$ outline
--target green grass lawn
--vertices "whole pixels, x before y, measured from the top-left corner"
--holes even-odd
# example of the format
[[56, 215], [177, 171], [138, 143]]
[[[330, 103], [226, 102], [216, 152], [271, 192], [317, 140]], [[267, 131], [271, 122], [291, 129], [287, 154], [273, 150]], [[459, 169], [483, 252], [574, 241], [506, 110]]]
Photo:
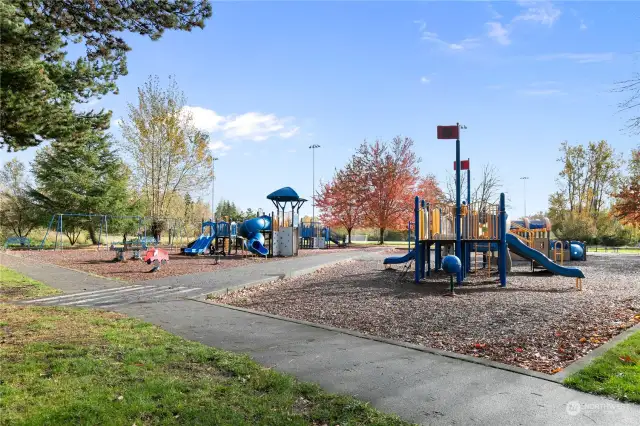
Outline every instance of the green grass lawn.
[[378, 412], [367, 404], [349, 397], [325, 393], [316, 385], [300, 382], [291, 377], [261, 366], [246, 356], [234, 354], [182, 339], [151, 325], [116, 313], [68, 308], [20, 306], [0, 304], [0, 364], [3, 370], [0, 385], [0, 424], [59, 425], [79, 424], [122, 425], [176, 424], [291, 425], [397, 425], [406, 424], [395, 417]]
[[640, 403], [640, 330], [595, 360], [582, 370], [568, 377], [564, 383], [568, 386], [583, 391], [603, 395], [607, 395], [622, 400]]
[[17, 300], [50, 295], [60, 293], [59, 290], [49, 287], [38, 281], [33, 280], [8, 268], [0, 265], [0, 301]]

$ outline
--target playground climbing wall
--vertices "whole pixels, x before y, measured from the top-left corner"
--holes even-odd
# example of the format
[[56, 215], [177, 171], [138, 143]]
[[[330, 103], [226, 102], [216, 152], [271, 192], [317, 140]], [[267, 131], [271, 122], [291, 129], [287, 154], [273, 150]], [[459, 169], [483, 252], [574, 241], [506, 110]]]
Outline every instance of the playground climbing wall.
[[274, 231], [273, 236], [274, 240], [273, 253], [274, 256], [282, 256], [287, 257], [296, 255], [298, 250], [298, 245], [297, 228], [287, 227], [281, 227], [278, 231]]

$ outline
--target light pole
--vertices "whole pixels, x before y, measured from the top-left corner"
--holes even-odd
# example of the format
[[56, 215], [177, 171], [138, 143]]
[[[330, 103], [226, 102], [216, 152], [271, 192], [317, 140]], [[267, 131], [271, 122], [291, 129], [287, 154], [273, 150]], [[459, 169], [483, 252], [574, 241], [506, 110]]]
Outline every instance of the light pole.
[[321, 146], [317, 144], [313, 144], [308, 148], [312, 150], [312, 177], [313, 181], [312, 204], [312, 216], [311, 220], [313, 229], [314, 237], [317, 237], [317, 227], [314, 223], [315, 219], [315, 150]]
[[528, 216], [527, 215], [526, 210], [526, 182], [529, 178], [528, 176], [524, 176], [519, 178], [522, 180], [523, 180], [524, 196], [524, 217]]
[[219, 160], [219, 158], [217, 157], [213, 157], [212, 160], [212, 172], [213, 176], [212, 181], [212, 196], [211, 200], [212, 202], [211, 206], [212, 212], [211, 220], [213, 221], [215, 216], [215, 206], [214, 202], [215, 190], [215, 161]]
[[312, 223], [315, 219], [315, 149], [320, 148], [320, 145], [316, 144], [312, 144], [314, 145], [309, 146], [309, 149], [312, 149], [312, 177], [313, 181], [312, 206]]

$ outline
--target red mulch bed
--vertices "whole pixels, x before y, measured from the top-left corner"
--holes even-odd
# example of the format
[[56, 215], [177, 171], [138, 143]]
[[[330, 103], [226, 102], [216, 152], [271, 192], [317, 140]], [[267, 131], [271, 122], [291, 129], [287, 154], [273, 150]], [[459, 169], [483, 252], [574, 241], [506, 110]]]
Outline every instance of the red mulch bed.
[[53, 251], [13, 251], [12, 253], [23, 257], [27, 257], [35, 260], [110, 278], [133, 282], [141, 281], [164, 277], [214, 271], [226, 268], [236, 267], [258, 262], [272, 261], [276, 259], [263, 259], [255, 257], [242, 258], [240, 255], [222, 256], [217, 264], [215, 258], [207, 256], [188, 256], [180, 254], [178, 250], [169, 251], [170, 255], [170, 261], [154, 273], [150, 273], [152, 266], [140, 260], [128, 260], [124, 262], [114, 262], [115, 252], [106, 250], [99, 250], [93, 249], [73, 249]]
[[[169, 250], [170, 256], [169, 262], [154, 273], [149, 273], [152, 267], [140, 260], [128, 260], [124, 262], [114, 262], [115, 252], [103, 249], [89, 248], [87, 249], [42, 250], [15, 250], [11, 253], [36, 260], [109, 278], [132, 282], [142, 281], [170, 276], [174, 276], [205, 272], [210, 272], [222, 269], [242, 266], [258, 262], [269, 262], [281, 260], [285, 258], [275, 258], [265, 259], [254, 256], [244, 258], [240, 255], [220, 256], [218, 264], [214, 258], [207, 256], [187, 256], [180, 253], [179, 249]], [[334, 248], [330, 249], [306, 250], [299, 250], [299, 256], [309, 256], [348, 251], [363, 251], [363, 248]]]

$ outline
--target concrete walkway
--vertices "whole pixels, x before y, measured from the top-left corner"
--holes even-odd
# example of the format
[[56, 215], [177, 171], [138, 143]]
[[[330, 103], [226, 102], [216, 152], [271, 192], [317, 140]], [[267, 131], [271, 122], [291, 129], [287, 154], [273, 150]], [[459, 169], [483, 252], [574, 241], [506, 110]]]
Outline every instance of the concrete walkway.
[[[406, 420], [424, 424], [597, 424], [636, 425], [640, 416], [640, 406], [622, 403], [574, 391], [552, 382], [524, 375], [325, 329], [209, 304], [194, 300], [168, 300], [155, 303], [127, 304], [112, 309], [149, 321], [183, 337], [228, 350], [247, 353], [263, 364], [294, 375], [302, 380], [313, 381], [329, 391], [350, 394], [367, 401], [383, 411], [396, 413]], [[40, 265], [33, 271], [24, 264], [21, 271], [54, 286], [56, 275], [61, 276], [53, 265]], [[287, 268], [293, 273], [311, 267], [307, 257], [287, 260]], [[68, 280], [86, 280], [83, 273], [71, 271], [62, 275]], [[0, 263], [5, 264], [6, 257], [0, 257]], [[230, 279], [226, 285], [238, 284]], [[198, 282], [190, 275], [189, 282]], [[324, 260], [337, 261], [333, 256]]]
[[0, 264], [15, 270], [34, 279], [42, 282], [59, 289], [66, 293], [73, 293], [85, 291], [90, 291], [121, 287], [130, 284], [125, 282], [105, 278], [44, 263], [36, 263], [37, 254], [33, 259], [22, 258], [0, 252]]
[[146, 281], [145, 284], [156, 285], [179, 285], [189, 287], [197, 286], [206, 290], [204, 293], [236, 288], [261, 281], [267, 281], [279, 278], [291, 277], [310, 273], [320, 268], [356, 257], [380, 258], [380, 253], [375, 251], [360, 252], [351, 250], [346, 251], [312, 255], [266, 262], [258, 262], [241, 267], [222, 269], [216, 271], [177, 276], [173, 276]]

